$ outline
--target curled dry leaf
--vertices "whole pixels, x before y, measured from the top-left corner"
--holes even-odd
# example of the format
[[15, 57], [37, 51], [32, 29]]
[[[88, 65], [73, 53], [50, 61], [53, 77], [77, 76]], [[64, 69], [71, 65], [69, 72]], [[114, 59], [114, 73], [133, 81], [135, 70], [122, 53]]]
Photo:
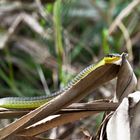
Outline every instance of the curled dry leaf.
[[139, 122], [140, 115], [140, 111], [139, 113], [140, 107], [140, 92], [138, 91], [129, 95], [128, 98], [124, 98], [122, 102], [118, 108], [114, 113], [112, 117], [110, 119], [107, 125], [106, 134], [107, 132], [107, 140], [139, 140], [140, 136], [140, 120]]
[[130, 140], [130, 134], [129, 121], [129, 117], [128, 113], [129, 109], [129, 103], [128, 99], [125, 98], [122, 102], [118, 108], [113, 114], [109, 121], [108, 122], [106, 129], [107, 133], [106, 131], [107, 135], [107, 140]]
[[139, 121], [140, 117], [140, 91], [138, 91], [134, 93], [129, 95], [129, 100], [131, 101], [130, 106], [131, 106], [129, 115], [130, 123], [130, 136], [131, 140], [139, 140], [140, 136], [140, 119]]
[[126, 54], [125, 53], [122, 57], [122, 65], [120, 67], [119, 72], [117, 78], [117, 82], [116, 93], [116, 97], [118, 101], [122, 101], [124, 97], [125, 97], [129, 94], [133, 92], [136, 86], [137, 82], [136, 76], [135, 75], [131, 66], [127, 60], [126, 58]]

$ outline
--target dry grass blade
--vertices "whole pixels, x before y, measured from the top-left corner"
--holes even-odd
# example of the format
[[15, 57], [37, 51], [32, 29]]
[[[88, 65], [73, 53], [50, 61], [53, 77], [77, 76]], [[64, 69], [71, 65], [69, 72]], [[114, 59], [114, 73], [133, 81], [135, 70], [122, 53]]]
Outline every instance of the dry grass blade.
[[120, 24], [118, 26], [121, 31], [122, 31], [126, 44], [127, 51], [129, 55], [128, 58], [129, 61], [131, 62], [133, 59], [133, 53], [132, 48], [132, 44], [129, 33], [128, 29], [126, 28], [124, 24], [120, 21]]
[[[64, 109], [63, 109], [56, 114], [70, 113], [73, 112], [88, 111], [113, 111], [117, 108], [119, 104], [117, 103], [110, 102], [112, 103], [101, 101], [103, 102], [99, 101], [100, 102], [96, 101], [95, 102], [89, 103], [75, 103], [71, 105]], [[0, 110], [0, 119], [11, 118], [17, 118], [22, 116], [30, 112], [32, 110], [7, 110], [3, 109], [5, 110]]]
[[45, 121], [45, 119], [40, 121], [38, 125], [38, 122], [37, 124], [30, 127], [20, 132], [18, 135], [27, 136], [33, 136], [38, 135], [46, 131], [55, 127], [57, 127], [61, 125], [63, 125], [67, 123], [71, 123], [75, 121], [83, 118], [86, 117], [93, 115], [98, 113], [99, 112], [91, 111], [84, 111], [82, 112], [77, 112], [73, 113], [61, 114], [61, 115], [54, 118], [50, 120]]
[[62, 109], [62, 111], [74, 110], [72, 111], [77, 110], [77, 111], [80, 110], [78, 111], [82, 110], [86, 110], [89, 111], [87, 110], [96, 111], [112, 111], [116, 109], [118, 107], [119, 103], [108, 102], [104, 101], [100, 101], [96, 100], [98, 101], [95, 100], [95, 101], [87, 103], [75, 103], [69, 106], [65, 109]]
[[0, 119], [13, 118], [17, 118], [22, 116], [28, 113], [29, 113], [28, 109], [27, 111], [23, 110], [19, 111], [21, 110], [8, 110], [2, 111], [1, 109], [0, 114]]
[[[7, 140], [52, 140], [54, 139], [49, 139], [36, 137], [31, 137], [25, 136], [27, 137], [21, 136], [14, 136], [16, 135], [12, 136], [11, 137], [6, 139]], [[55, 140], [56, 140], [56, 139], [55, 138]]]
[[3, 38], [0, 43], [0, 48], [4, 48], [5, 47], [7, 43], [10, 39], [16, 32], [20, 27], [19, 25], [22, 23], [23, 23], [29, 26], [34, 32], [38, 34], [44, 38], [45, 36], [45, 38], [49, 38], [48, 35], [44, 30], [37, 20], [38, 19], [36, 19], [32, 16], [28, 14], [24, 13], [22, 13], [18, 15], [15, 19], [10, 27], [9, 26], [8, 32]]
[[12, 24], [9, 28], [8, 31], [5, 36], [1, 39], [0, 44], [0, 49], [2, 49], [6, 46], [8, 41], [9, 41], [11, 36], [13, 36], [13, 33], [14, 35], [16, 31], [17, 31], [19, 23], [21, 22], [21, 17], [19, 16], [17, 16]]
[[[45, 121], [45, 119], [40, 121], [40, 122], [35, 125], [32, 126], [20, 132], [18, 135], [30, 136], [34, 136], [44, 132], [55, 127], [68, 123], [73, 122], [82, 118], [93, 115], [99, 113], [99, 111], [108, 111], [115, 110], [117, 108], [118, 104], [116, 103], [97, 102], [93, 102], [95, 103], [87, 103], [83, 104], [81, 103], [77, 103], [73, 104], [66, 109], [63, 110], [65, 110], [64, 112], [68, 114], [61, 114], [61, 115], [56, 117], [51, 120], [49, 120]], [[77, 109], [76, 111], [73, 109]], [[68, 110], [71, 109], [71, 111]]]
[[124, 18], [130, 14], [135, 7], [139, 5], [140, 1], [140, 0], [136, 0], [132, 1], [125, 9], [123, 9], [116, 19], [114, 21], [110, 27], [109, 30], [109, 34], [112, 34], [116, 28]]
[[30, 125], [39, 121], [44, 118], [57, 112], [62, 108], [63, 108], [73, 103], [74, 102], [78, 101], [86, 96], [92, 91], [104, 83], [116, 77], [119, 70], [120, 65], [111, 64], [109, 65], [104, 65], [98, 68], [92, 72], [86, 77], [82, 80], [80, 81], [69, 90], [59, 96], [58, 96], [52, 100], [48, 103], [47, 103], [33, 111], [32, 111], [26, 115], [14, 122], [5, 128], [0, 131], [0, 139], [3, 139], [8, 137], [9, 136], [18, 132], [24, 128]]

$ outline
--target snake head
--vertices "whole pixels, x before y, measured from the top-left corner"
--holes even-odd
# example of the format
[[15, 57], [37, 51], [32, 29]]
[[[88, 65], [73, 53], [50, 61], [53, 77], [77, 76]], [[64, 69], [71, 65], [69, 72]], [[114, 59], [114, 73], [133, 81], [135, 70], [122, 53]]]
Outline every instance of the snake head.
[[106, 56], [104, 58], [105, 63], [109, 64], [113, 63], [111, 64], [116, 64], [121, 65], [122, 59], [123, 57], [127, 57], [129, 55], [127, 53], [123, 53], [121, 54], [109, 54]]

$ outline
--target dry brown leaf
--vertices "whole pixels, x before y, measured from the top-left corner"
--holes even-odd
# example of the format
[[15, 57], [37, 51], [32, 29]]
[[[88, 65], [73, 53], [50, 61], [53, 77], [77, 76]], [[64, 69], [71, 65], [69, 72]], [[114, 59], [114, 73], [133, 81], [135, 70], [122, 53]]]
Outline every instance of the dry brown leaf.
[[118, 108], [114, 113], [112, 117], [110, 119], [107, 125], [106, 134], [107, 132], [107, 140], [139, 140], [140, 136], [140, 120], [139, 122], [140, 114], [140, 92], [138, 91], [134, 93], [133, 93], [128, 96], [128, 98], [124, 98], [122, 102]]
[[113, 114], [109, 121], [108, 122], [106, 130], [107, 132], [107, 139], [110, 140], [130, 140], [130, 136], [129, 121], [128, 110], [129, 112], [129, 104], [128, 99], [124, 99], [118, 108]]
[[0, 139], [3, 139], [8, 137], [9, 136], [18, 132], [24, 128], [30, 125], [39, 121], [44, 118], [57, 112], [62, 108], [63, 108], [69, 105], [74, 102], [78, 101], [86, 96], [95, 89], [104, 83], [114, 78], [117, 74], [119, 70], [120, 65], [111, 64], [109, 65], [105, 65], [98, 68], [92, 72], [86, 77], [75, 85], [69, 90], [52, 100], [48, 103], [47, 103], [33, 111], [32, 111], [26, 115], [14, 122], [5, 128], [0, 131]]
[[140, 91], [138, 91], [134, 93], [129, 95], [130, 107], [131, 107], [129, 112], [130, 126], [130, 134], [131, 140], [139, 140], [140, 136]]
[[125, 97], [129, 94], [133, 92], [136, 87], [137, 83], [137, 80], [135, 75], [131, 66], [127, 60], [125, 55], [123, 55], [122, 58], [122, 64], [119, 71], [117, 79], [116, 95], [116, 97], [118, 101], [122, 101], [124, 97]]

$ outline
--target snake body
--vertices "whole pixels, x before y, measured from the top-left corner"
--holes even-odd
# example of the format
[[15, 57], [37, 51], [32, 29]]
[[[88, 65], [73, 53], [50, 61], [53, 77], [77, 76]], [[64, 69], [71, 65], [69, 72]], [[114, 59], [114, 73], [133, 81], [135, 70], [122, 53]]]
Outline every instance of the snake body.
[[106, 56], [102, 59], [96, 64], [92, 64], [83, 70], [72, 79], [65, 87], [58, 91], [48, 96], [47, 95], [45, 96], [29, 97], [11, 97], [1, 98], [0, 101], [0, 107], [14, 109], [19, 109], [23, 108], [27, 109], [32, 108], [36, 108], [49, 101], [54, 98], [54, 97], [63, 93], [68, 90], [75, 85], [81, 80], [83, 79], [89, 74], [93, 71], [101, 66], [109, 64], [114, 64], [121, 60], [121, 56], [123, 55], [115, 54], [111, 54], [107, 56]]

